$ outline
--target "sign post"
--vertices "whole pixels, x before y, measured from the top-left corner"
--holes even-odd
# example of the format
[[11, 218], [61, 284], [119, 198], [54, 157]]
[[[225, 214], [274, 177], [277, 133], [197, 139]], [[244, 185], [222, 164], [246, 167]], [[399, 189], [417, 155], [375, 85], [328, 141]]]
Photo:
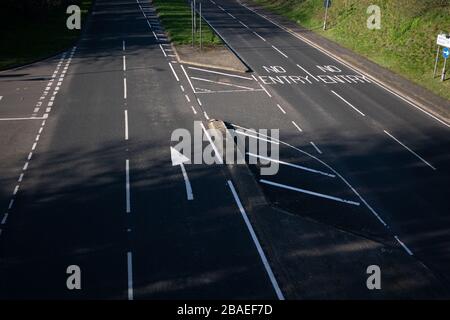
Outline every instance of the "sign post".
[[446, 47], [446, 48], [443, 49], [444, 64], [441, 77], [441, 81], [445, 81], [446, 69], [446, 65], [448, 57], [449, 59], [450, 53], [450, 49]]
[[324, 19], [323, 30], [326, 30], [327, 23], [328, 9], [330, 6], [331, 8], [331, 0], [324, 0], [325, 14]]

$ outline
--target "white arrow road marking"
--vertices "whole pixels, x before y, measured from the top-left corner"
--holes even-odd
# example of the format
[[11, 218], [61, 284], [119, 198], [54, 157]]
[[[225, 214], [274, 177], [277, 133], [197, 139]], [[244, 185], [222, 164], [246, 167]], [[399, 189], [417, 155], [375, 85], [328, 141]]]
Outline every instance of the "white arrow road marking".
[[194, 198], [192, 188], [186, 171], [184, 165], [185, 162], [189, 162], [190, 160], [186, 156], [182, 155], [179, 151], [172, 147], [169, 149], [171, 150], [171, 154], [172, 166], [177, 166], [178, 164], [181, 168], [182, 173], [184, 178], [186, 189], [187, 199], [189, 200], [193, 200]]
[[323, 194], [303, 189], [293, 187], [277, 183], [262, 179], [260, 179], [260, 182], [266, 184], [277, 187], [286, 189], [303, 193], [327, 199], [345, 203], [353, 205], [358, 206], [361, 204], [358, 202], [347, 200], [340, 198]]

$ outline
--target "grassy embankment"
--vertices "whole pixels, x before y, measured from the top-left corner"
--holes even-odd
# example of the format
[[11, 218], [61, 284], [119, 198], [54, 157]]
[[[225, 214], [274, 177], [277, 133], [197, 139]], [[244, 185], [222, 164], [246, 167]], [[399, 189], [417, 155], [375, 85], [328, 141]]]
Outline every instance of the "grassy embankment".
[[[324, 13], [323, 0], [253, 0], [257, 3], [292, 20], [305, 27], [309, 28], [338, 43], [403, 76], [445, 98], [450, 99], [450, 80], [441, 83], [438, 78], [432, 80], [432, 75], [436, 50], [436, 37], [441, 31], [450, 32], [450, 0], [333, 0], [329, 13], [329, 29], [325, 32], [321, 29]], [[369, 30], [366, 26], [366, 22], [369, 16], [366, 12], [367, 8], [373, 4], [380, 6], [382, 18], [381, 30]], [[439, 71], [443, 68], [441, 63]]]
[[[69, 16], [66, 12], [68, 5], [60, 1], [53, 5], [49, 5], [44, 10], [40, 7], [36, 7], [36, 2], [25, 8], [25, 3], [36, 0], [22, 0], [22, 3], [9, 1], [11, 4], [6, 3], [4, 8], [0, 11], [0, 28], [1, 32], [0, 51], [0, 70], [5, 69], [12, 66], [24, 64], [47, 57], [70, 46], [79, 36], [81, 30], [68, 30], [66, 26], [66, 21]], [[92, 4], [92, 0], [74, 0], [69, 3], [79, 5], [82, 11], [82, 17], [81, 19], [82, 25]]]
[[[191, 28], [191, 9], [189, 3], [184, 0], [154, 0], [153, 5], [155, 6], [162, 23], [166, 31], [167, 31], [172, 42], [179, 45], [192, 43]], [[202, 41], [204, 46], [208, 47], [218, 45], [222, 43], [221, 41], [207, 25], [203, 22], [202, 27]], [[197, 45], [199, 42], [199, 34], [197, 31], [196, 41]]]

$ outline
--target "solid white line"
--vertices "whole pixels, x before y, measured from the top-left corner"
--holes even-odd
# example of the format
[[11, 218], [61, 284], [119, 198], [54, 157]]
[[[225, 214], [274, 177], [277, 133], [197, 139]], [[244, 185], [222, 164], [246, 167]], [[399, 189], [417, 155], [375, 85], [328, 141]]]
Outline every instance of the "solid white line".
[[314, 76], [304, 68], [301, 66], [297, 64], [297, 68], [298, 67], [301, 69], [307, 74], [311, 77], [318, 82], [319, 82], [319, 79]]
[[126, 71], [126, 58], [124, 54], [123, 59], [123, 71]]
[[289, 186], [277, 183], [262, 179], [260, 179], [260, 182], [266, 184], [281, 188], [299, 192], [319, 197], [344, 203], [353, 205], [358, 206], [361, 204], [358, 202], [347, 200], [340, 198], [323, 194], [307, 190]]
[[286, 114], [286, 111], [278, 104], [277, 103], [277, 107], [281, 110], [283, 114]]
[[242, 89], [234, 90], [224, 90], [212, 91], [204, 89], [196, 88], [198, 90], [206, 90], [203, 92], [198, 92], [197, 90], [196, 94], [206, 94], [223, 93], [227, 93], [244, 92], [261, 92], [265, 90], [261, 89], [247, 90]]
[[169, 65], [175, 77], [177, 82], [181, 81], [179, 79], [179, 78], [176, 73], [171, 63], [169, 61]]
[[189, 201], [194, 199], [192, 188], [186, 171], [183, 163], [180, 164], [180, 165], [184, 179], [185, 183], [187, 198]]
[[404, 144], [387, 131], [385, 130], [384, 129], [384, 133], [391, 137], [394, 140], [401, 145], [407, 150], [414, 155], [428, 166], [434, 170], [436, 170], [437, 169], [428, 162], [411, 149]]
[[262, 40], [265, 42], [267, 42], [265, 41], [267, 40], [256, 32], [254, 31], [252, 32]]
[[303, 130], [295, 123], [297, 122], [291, 121], [294, 126], [301, 132], [303, 132]]
[[247, 133], [243, 132], [239, 130], [235, 130], [235, 133], [246, 136], [260, 140], [271, 143], [272, 144], [279, 145], [279, 142], [278, 142], [271, 140], [270, 140], [253, 135], [251, 135]]
[[273, 48], [286, 58], [288, 58], [288, 56], [276, 47], [273, 45], [272, 46]]
[[394, 237], [397, 241], [404, 249], [408, 254], [412, 256], [413, 254], [413, 252], [398, 238], [399, 237], [395, 235]]
[[204, 123], [200, 123], [201, 127], [203, 130], [213, 149], [215, 153], [215, 155], [219, 162], [219, 164], [223, 164], [223, 160], [222, 157], [217, 148], [213, 142], [209, 134], [203, 124]]
[[317, 147], [315, 143], [311, 141], [310, 143], [315, 149], [319, 154], [322, 154], [322, 151]]
[[129, 161], [127, 158], [126, 163], [126, 212], [129, 213], [131, 212], [130, 199], [130, 180], [129, 165]]
[[125, 140], [128, 140], [129, 136], [128, 135], [128, 113], [126, 109], [124, 112], [125, 129]]
[[252, 78], [246, 77], [243, 76], [226, 73], [215, 71], [205, 69], [194, 67], [188, 67], [189, 69], [206, 72], [209, 73], [217, 74], [222, 75], [239, 78], [248, 80], [252, 80]]
[[331, 92], [352, 108], [363, 116], [365, 116], [365, 114], [358, 109], [346, 100], [341, 96], [334, 91], [332, 89]]
[[328, 173], [313, 169], [306, 167], [293, 164], [279, 160], [263, 156], [250, 153], [247, 152], [248, 155], [253, 157], [258, 158], [269, 161], [277, 163], [295, 168], [306, 171], [319, 174], [330, 177], [334, 178], [337, 177], [333, 174]]
[[182, 64], [180, 65], [184, 73], [187, 80], [191, 87], [193, 92], [195, 93], [196, 92], [188, 75], [183, 65]]
[[29, 120], [40, 120], [45, 119], [48, 117], [44, 115], [45, 116], [39, 117], [35, 117], [19, 118], [0, 118], [0, 121], [12, 121]]
[[237, 85], [236, 84], [232, 84], [219, 81], [215, 81], [207, 79], [199, 78], [195, 77], [191, 77], [191, 79], [205, 82], [214, 83], [222, 85], [235, 87], [248, 90], [254, 90], [254, 89], [249, 87]]
[[131, 252], [127, 252], [127, 261], [128, 279], [128, 300], [132, 300], [134, 299], [133, 288], [133, 277], [132, 258], [132, 254]]
[[127, 82], [125, 77], [124, 80], [124, 99], [127, 99]]
[[268, 275], [277, 296], [280, 301], [285, 299], [271, 268], [258, 239], [256, 235], [244, 208], [240, 200], [232, 182], [228, 179], [228, 185], [231, 191], [246, 225], [250, 233], [252, 239], [256, 247], [265, 269]]

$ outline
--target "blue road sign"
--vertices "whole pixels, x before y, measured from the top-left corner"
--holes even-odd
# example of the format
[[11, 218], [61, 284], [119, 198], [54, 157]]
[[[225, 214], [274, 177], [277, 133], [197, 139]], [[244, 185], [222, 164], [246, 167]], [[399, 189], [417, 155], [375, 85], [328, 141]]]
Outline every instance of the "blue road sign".
[[444, 48], [443, 51], [443, 56], [445, 59], [449, 58], [450, 54], [450, 49], [448, 48]]
[[324, 7], [327, 8], [331, 7], [332, 1], [333, 0], [324, 0]]

